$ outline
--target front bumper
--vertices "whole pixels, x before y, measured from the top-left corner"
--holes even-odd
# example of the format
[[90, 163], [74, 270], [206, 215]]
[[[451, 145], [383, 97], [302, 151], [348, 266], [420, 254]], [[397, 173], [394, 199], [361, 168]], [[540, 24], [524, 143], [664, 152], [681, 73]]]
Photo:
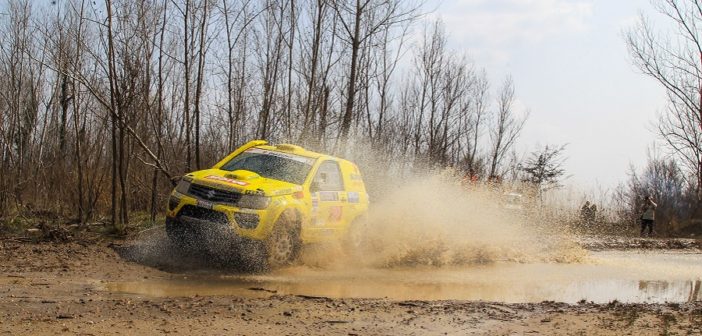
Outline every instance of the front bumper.
[[224, 251], [237, 250], [252, 250], [252, 248], [260, 248], [264, 245], [262, 241], [240, 236], [229, 226], [201, 219], [186, 216], [166, 217], [166, 230], [171, 238], [178, 240], [182, 245], [208, 251], [212, 253], [220, 253]]
[[[191, 196], [175, 192], [171, 195], [171, 199], [178, 205], [174, 206], [169, 205], [167, 216], [167, 220], [185, 222], [186, 224], [171, 224], [175, 225], [188, 226], [190, 231], [207, 236], [212, 235], [225, 237], [229, 239], [242, 238], [248, 238], [254, 240], [265, 240], [271, 232], [273, 224], [279, 214], [272, 206], [264, 210], [244, 209], [229, 205], [219, 204], [214, 204], [209, 208], [202, 208], [199, 203], [198, 199]], [[214, 219], [209, 216], [187, 216], [188, 211], [182, 211], [192, 208], [203, 209], [213, 212], [217, 214]]]
[[186, 216], [181, 216], [177, 217], [166, 217], [166, 225], [168, 232], [182, 235], [194, 239], [210, 242], [221, 240], [232, 240], [239, 239], [239, 236], [235, 233], [231, 227], [225, 224], [214, 222], [207, 220]]

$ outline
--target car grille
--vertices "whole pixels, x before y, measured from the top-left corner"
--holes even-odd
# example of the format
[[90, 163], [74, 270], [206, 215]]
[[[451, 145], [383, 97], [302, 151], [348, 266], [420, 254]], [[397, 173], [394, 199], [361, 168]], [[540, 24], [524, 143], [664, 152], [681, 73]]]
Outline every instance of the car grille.
[[223, 213], [218, 211], [203, 208], [191, 205], [186, 205], [178, 212], [178, 217], [185, 216], [208, 221], [221, 224], [227, 224], [228, 222], [227, 216]]
[[222, 203], [235, 205], [238, 202], [242, 195], [241, 193], [212, 188], [207, 186], [192, 183], [190, 187], [188, 193], [191, 195], [204, 200], [210, 201], [214, 203]]

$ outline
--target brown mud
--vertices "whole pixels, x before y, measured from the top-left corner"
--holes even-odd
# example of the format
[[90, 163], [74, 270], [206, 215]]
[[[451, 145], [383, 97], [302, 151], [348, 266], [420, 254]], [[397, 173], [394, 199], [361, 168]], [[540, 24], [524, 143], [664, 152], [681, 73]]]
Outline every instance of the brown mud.
[[679, 238], [675, 239], [659, 238], [616, 237], [611, 236], [606, 239], [596, 236], [583, 236], [576, 239], [579, 245], [588, 250], [596, 251], [599, 250], [629, 250], [633, 249], [660, 250], [702, 250], [702, 240], [698, 239], [691, 239]]
[[[229, 335], [285, 334], [400, 335], [463, 334], [506, 335], [519, 334], [625, 335], [702, 334], [702, 304], [698, 296], [674, 299], [671, 303], [650, 303], [646, 296], [662, 297], [672, 292], [699, 291], [699, 282], [692, 281], [700, 252], [693, 248], [675, 251], [633, 250], [635, 254], [648, 253], [654, 262], [627, 268], [625, 274], [638, 269], [629, 279], [637, 286], [653, 288], [632, 303], [612, 302], [585, 297], [579, 302], [562, 303], [515, 298], [511, 303], [491, 299], [475, 300], [468, 296], [461, 300], [427, 296], [421, 300], [421, 287], [427, 294], [448, 287], [450, 296], [457, 293], [451, 286], [468, 288], [476, 284], [464, 278], [477, 279], [481, 267], [484, 275], [509, 263], [516, 273], [498, 271], [486, 281], [493, 284], [501, 278], [512, 278], [497, 292], [506, 292], [524, 279], [524, 274], [546, 274], [550, 276], [532, 282], [556, 281], [571, 272], [554, 273], [560, 266], [571, 267], [575, 265], [544, 261], [535, 265], [523, 262], [499, 261], [462, 266], [430, 266], [347, 269], [317, 256], [318, 265], [302, 265], [270, 272], [243, 271], [211, 256], [194, 254], [182, 255], [163, 245], [134, 241], [114, 243], [100, 240], [75, 240], [65, 243], [27, 243], [4, 238], [0, 244], [0, 333], [11, 335], [52, 335], [61, 333], [83, 335], [182, 334]], [[323, 288], [333, 282], [353, 283], [371, 278], [387, 295], [364, 298], [339, 285], [333, 292], [294, 290], [295, 281], [309, 284], [309, 288]], [[603, 262], [581, 261], [584, 267], [619, 267], [632, 263], [627, 242], [617, 251], [588, 253], [587, 259], [600, 258]], [[149, 291], [137, 292], [127, 284], [155, 284]], [[653, 278], [675, 273], [666, 281], [636, 281], [643, 276]], [[408, 294], [393, 296], [391, 288], [409, 286]], [[531, 286], [522, 286], [520, 291], [529, 291]], [[489, 287], [475, 293], [490, 293]], [[204, 290], [218, 287], [224, 292]], [[611, 292], [623, 291], [615, 285]]]

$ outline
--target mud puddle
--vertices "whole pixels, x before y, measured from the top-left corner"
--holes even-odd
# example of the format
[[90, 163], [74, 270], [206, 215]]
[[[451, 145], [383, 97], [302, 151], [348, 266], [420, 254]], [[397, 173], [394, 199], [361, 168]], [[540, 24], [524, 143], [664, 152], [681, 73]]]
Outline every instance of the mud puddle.
[[105, 288], [114, 292], [163, 297], [222, 295], [257, 297], [279, 294], [317, 296], [336, 298], [385, 298], [393, 300], [480, 300], [513, 303], [551, 301], [574, 303], [582, 300], [603, 303], [614, 301], [633, 303], [689, 302], [702, 300], [701, 282], [702, 278], [702, 254], [696, 252], [660, 251], [615, 251], [593, 252], [586, 262], [577, 264], [496, 262], [492, 264], [454, 267], [409, 267], [387, 269], [330, 267], [320, 268], [301, 266], [287, 268], [264, 274], [179, 274], [166, 279], [146, 279], [142, 281], [106, 283]]

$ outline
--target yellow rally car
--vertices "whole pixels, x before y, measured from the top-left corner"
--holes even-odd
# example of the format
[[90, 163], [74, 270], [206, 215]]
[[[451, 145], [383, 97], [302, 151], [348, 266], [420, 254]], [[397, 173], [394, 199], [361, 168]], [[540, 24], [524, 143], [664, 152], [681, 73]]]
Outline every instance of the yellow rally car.
[[184, 176], [169, 197], [166, 222], [166, 230], [169, 237], [177, 245], [197, 243], [212, 244], [247, 242], [263, 242], [269, 266], [278, 266], [288, 263], [296, 258], [302, 244], [335, 240], [340, 240], [354, 248], [360, 243], [363, 226], [362, 219], [367, 211], [369, 201], [359, 169], [356, 165], [346, 160], [306, 150], [298, 146], [289, 144], [271, 145], [262, 140], [254, 140], [237, 149], [210, 169], [193, 172]]

